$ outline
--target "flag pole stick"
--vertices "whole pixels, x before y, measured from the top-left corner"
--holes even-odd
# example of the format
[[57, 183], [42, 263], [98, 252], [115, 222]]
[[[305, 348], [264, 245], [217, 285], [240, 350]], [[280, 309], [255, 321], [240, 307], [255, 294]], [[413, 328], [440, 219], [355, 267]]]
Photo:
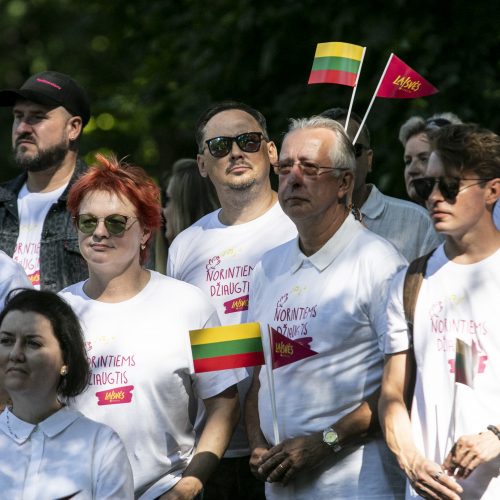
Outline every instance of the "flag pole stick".
[[361, 123], [358, 129], [356, 136], [354, 137], [353, 144], [355, 144], [362, 130], [375, 99], [377, 95], [379, 89], [384, 78], [390, 63], [392, 59], [394, 54], [392, 53], [391, 53], [381, 77], [376, 88], [370, 103]]
[[271, 404], [273, 425], [273, 429], [275, 445], [280, 443], [279, 431], [278, 427], [275, 391], [273, 370], [272, 355], [273, 346], [271, 329], [268, 324], [268, 332], [270, 349], [267, 362], [266, 363], [266, 368], [270, 393]]
[[362, 57], [361, 58], [358, 71], [353, 89], [351, 96], [351, 98], [348, 110], [345, 123], [345, 131], [347, 132], [350, 117], [356, 92], [359, 78], [361, 71], [364, 58], [366, 50], [366, 47], [363, 47]]

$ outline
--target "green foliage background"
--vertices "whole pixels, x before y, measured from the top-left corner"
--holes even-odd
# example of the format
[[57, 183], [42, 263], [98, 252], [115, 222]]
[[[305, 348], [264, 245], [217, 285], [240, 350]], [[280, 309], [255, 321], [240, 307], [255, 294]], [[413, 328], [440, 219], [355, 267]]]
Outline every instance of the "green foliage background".
[[[368, 121], [375, 151], [375, 170], [372, 177], [389, 194], [404, 196], [402, 177], [402, 149], [396, 137], [401, 122], [413, 114], [429, 115], [441, 111], [454, 111], [465, 121], [477, 122], [498, 132], [500, 125], [500, 58], [499, 9], [495, 1], [414, 1], [398, 0], [387, 2], [332, 0], [273, 1], [251, 0], [215, 0], [208, 2], [193, 0], [0, 0], [0, 88], [17, 88], [30, 74], [47, 69], [69, 73], [87, 89], [92, 101], [93, 117], [85, 132], [81, 150], [89, 161], [97, 150], [111, 150], [144, 167], [157, 179], [178, 157], [195, 155], [194, 125], [199, 114], [214, 101], [230, 98], [241, 100], [258, 108], [266, 115], [272, 137], [279, 142], [289, 117], [308, 116], [335, 105], [348, 106], [351, 88], [337, 85], [306, 85], [317, 42], [342, 41], [368, 46], [354, 106], [357, 114], [364, 114], [389, 55], [392, 51], [439, 88], [440, 94], [417, 100], [376, 100]], [[0, 109], [0, 147], [2, 162], [1, 179], [12, 178], [17, 172], [11, 163], [10, 140], [11, 115], [9, 109]]]

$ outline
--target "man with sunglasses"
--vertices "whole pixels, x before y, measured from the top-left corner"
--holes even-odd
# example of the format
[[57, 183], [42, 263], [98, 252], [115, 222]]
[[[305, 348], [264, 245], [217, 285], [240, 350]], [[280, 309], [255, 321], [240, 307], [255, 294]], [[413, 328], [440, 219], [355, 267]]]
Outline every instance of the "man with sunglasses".
[[[465, 499], [500, 499], [500, 392], [497, 387], [500, 377], [500, 324], [498, 310], [500, 291], [500, 232], [495, 227], [492, 216], [493, 208], [500, 196], [500, 137], [492, 132], [473, 125], [460, 124], [443, 127], [435, 132], [425, 177], [415, 180], [415, 189], [426, 204], [437, 231], [445, 236], [445, 241], [427, 260], [417, 298], [412, 325], [405, 318], [403, 291], [407, 293], [408, 287], [404, 285], [406, 270], [397, 275], [391, 287], [388, 304], [388, 330], [385, 349], [386, 357], [382, 393], [379, 407], [381, 420], [388, 444], [395, 454], [409, 481], [407, 492], [408, 497], [418, 494], [426, 498]], [[407, 412], [411, 402], [411, 415]]]
[[0, 248], [22, 265], [35, 288], [56, 291], [88, 277], [87, 266], [79, 251], [76, 231], [66, 208], [66, 197], [71, 186], [86, 167], [78, 157], [79, 140], [84, 127], [90, 119], [90, 105], [85, 91], [69, 76], [53, 71], [46, 71], [32, 76], [18, 89], [0, 91], [0, 106], [13, 107], [12, 143], [15, 163], [25, 172], [0, 186]]
[[[197, 160], [201, 175], [209, 178], [214, 185], [222, 208], [208, 214], [176, 237], [168, 251], [167, 274], [198, 286], [208, 295], [216, 307], [222, 326], [247, 322], [248, 299], [253, 277], [253, 268], [266, 251], [296, 236], [296, 228], [282, 210], [270, 182], [270, 165], [277, 161], [277, 148], [269, 137], [264, 116], [258, 111], [243, 103], [228, 101], [211, 106], [199, 119], [196, 131], [198, 150]], [[263, 484], [255, 479], [249, 469], [249, 446], [243, 425], [240, 421], [227, 452], [214, 475], [209, 479], [204, 492], [205, 500], [243, 499], [256, 500], [264, 497]], [[242, 405], [250, 382], [250, 377], [237, 385]]]
[[[442, 240], [435, 231], [429, 216], [425, 210], [417, 204], [385, 195], [375, 185], [366, 182], [368, 174], [372, 171], [373, 153], [370, 144], [370, 133], [365, 124], [354, 146], [356, 159], [356, 170], [352, 200], [354, 207], [360, 210], [362, 221], [366, 227], [394, 244], [407, 260], [411, 261], [418, 257], [427, 253], [438, 246]], [[343, 108], [330, 108], [320, 114], [345, 125], [347, 116], [347, 110]], [[354, 138], [362, 121], [356, 113], [351, 113], [347, 132], [350, 138]]]
[[[254, 282], [250, 293], [249, 320], [260, 322], [264, 348], [279, 364], [273, 371], [273, 384], [264, 367], [255, 370], [252, 386], [247, 397], [245, 418], [252, 451], [252, 468], [255, 474], [266, 481], [266, 498], [271, 499], [320, 500], [358, 498], [378, 498], [386, 500], [401, 498], [404, 486], [403, 478], [378, 429], [376, 407], [382, 372], [383, 359], [380, 342], [385, 332], [385, 301], [390, 280], [406, 261], [390, 243], [367, 229], [354, 218], [349, 207], [355, 167], [355, 159], [350, 141], [339, 123], [324, 117], [314, 117], [307, 119], [293, 120], [284, 140], [275, 170], [279, 177], [279, 202], [298, 229], [298, 237], [266, 253], [255, 269]], [[274, 394], [277, 417], [275, 422], [271, 402]], [[268, 329], [275, 330], [269, 339]]]

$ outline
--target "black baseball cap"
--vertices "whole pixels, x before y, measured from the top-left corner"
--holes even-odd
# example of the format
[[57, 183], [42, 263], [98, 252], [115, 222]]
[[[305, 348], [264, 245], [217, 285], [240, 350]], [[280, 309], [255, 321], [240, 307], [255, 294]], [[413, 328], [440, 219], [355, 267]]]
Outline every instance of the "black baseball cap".
[[83, 88], [78, 85], [70, 76], [54, 71], [45, 71], [34, 75], [27, 79], [19, 89], [9, 89], [0, 91], [0, 106], [13, 106], [17, 99], [21, 98], [41, 104], [51, 106], [63, 106], [72, 116], [81, 116], [83, 128], [88, 123], [91, 114], [90, 107], [90, 103], [87, 95]]

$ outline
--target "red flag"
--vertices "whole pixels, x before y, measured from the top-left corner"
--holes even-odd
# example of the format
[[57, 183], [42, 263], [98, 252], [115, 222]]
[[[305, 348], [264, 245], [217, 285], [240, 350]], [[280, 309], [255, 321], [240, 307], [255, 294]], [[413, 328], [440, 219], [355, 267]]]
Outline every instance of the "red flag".
[[317, 352], [298, 342], [290, 339], [283, 335], [273, 328], [269, 326], [271, 346], [271, 351], [272, 365], [273, 369], [298, 361], [317, 354]]
[[437, 93], [437, 89], [420, 75], [392, 53], [389, 61], [382, 81], [377, 92], [376, 96], [384, 98], [418, 98]]

